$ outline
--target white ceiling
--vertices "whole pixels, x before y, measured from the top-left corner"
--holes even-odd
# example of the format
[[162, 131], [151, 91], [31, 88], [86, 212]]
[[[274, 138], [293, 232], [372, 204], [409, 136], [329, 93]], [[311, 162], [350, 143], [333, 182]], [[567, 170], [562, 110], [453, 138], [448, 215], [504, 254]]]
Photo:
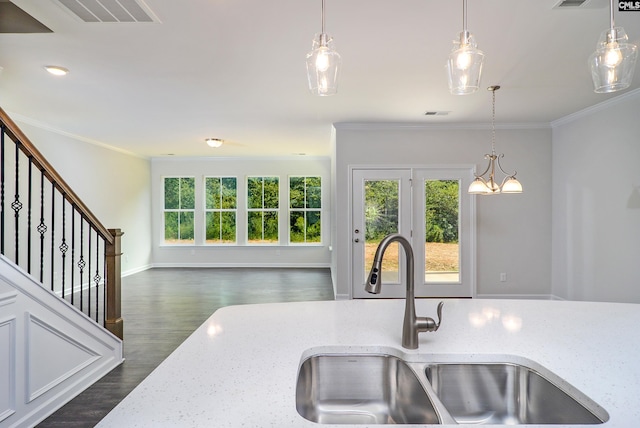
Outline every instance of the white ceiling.
[[[454, 125], [488, 123], [491, 117], [491, 93], [483, 89], [472, 95], [454, 96], [448, 93], [444, 64], [449, 51], [462, 28], [462, 0], [326, 0], [326, 31], [332, 36], [343, 61], [337, 96], [315, 98], [306, 87], [305, 57], [315, 33], [320, 31], [320, 0], [144, 0], [159, 23], [84, 23], [54, 0], [12, 0], [17, 5], [51, 29], [53, 33], [29, 34], [0, 34], [0, 106], [16, 119], [144, 156], [238, 156], [329, 155], [332, 122], [383, 122]], [[547, 123], [621, 94], [594, 94], [587, 62], [601, 32], [610, 25], [607, 0], [590, 0], [589, 7], [553, 9], [558, 0], [468, 0], [468, 27], [486, 56], [482, 87], [498, 84], [496, 112], [498, 123]], [[633, 43], [640, 45], [640, 13], [615, 11], [616, 24], [624, 27]], [[63, 78], [48, 75], [42, 67], [49, 64], [65, 66], [71, 73]], [[203, 141], [209, 136], [230, 142], [218, 149], [209, 148]], [[447, 116], [424, 116], [425, 111], [450, 111]], [[631, 91], [640, 87], [640, 72], [636, 72]]]

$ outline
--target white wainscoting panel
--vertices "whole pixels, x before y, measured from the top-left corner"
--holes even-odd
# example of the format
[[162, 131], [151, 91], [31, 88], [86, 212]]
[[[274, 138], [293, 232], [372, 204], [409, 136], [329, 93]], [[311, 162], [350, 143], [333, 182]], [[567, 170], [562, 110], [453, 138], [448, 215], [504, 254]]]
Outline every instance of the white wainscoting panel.
[[0, 428], [34, 426], [93, 384], [123, 361], [123, 342], [65, 301], [40, 285], [29, 275], [4, 257], [0, 255]]
[[[15, 391], [15, 361], [16, 339], [16, 322], [15, 317], [0, 319], [0, 379], [4, 380], [0, 384], [0, 422], [12, 415], [15, 411], [15, 398], [12, 392]], [[4, 300], [2, 295], [0, 297], [0, 303]]]

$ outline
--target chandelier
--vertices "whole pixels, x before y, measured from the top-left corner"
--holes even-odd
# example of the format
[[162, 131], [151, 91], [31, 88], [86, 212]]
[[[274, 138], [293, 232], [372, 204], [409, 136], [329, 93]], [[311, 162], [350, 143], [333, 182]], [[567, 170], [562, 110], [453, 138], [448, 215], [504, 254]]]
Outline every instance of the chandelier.
[[[504, 154], [497, 155], [495, 151], [495, 93], [501, 86], [491, 86], [486, 89], [492, 92], [492, 149], [490, 154], [485, 154], [484, 158], [489, 161], [487, 167], [481, 175], [475, 175], [474, 181], [469, 185], [468, 192], [471, 194], [476, 194], [487, 195], [503, 193], [522, 193], [522, 184], [515, 178], [516, 170], [511, 174], [506, 173], [500, 164], [500, 159], [504, 157]], [[496, 169], [506, 175], [499, 185], [496, 179]]]

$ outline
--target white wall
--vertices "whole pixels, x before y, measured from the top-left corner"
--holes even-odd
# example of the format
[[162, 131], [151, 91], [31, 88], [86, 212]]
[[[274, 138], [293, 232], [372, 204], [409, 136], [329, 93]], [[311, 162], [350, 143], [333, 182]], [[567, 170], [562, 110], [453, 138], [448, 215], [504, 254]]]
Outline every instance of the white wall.
[[[551, 294], [551, 129], [547, 126], [530, 125], [526, 128], [514, 125], [508, 129], [498, 126], [496, 138], [497, 153], [505, 152], [504, 165], [506, 170], [516, 169], [525, 191], [521, 194], [490, 196], [477, 196], [477, 296], [494, 296], [547, 297]], [[491, 133], [489, 127], [466, 127], [457, 129], [432, 126], [408, 126], [388, 124], [336, 124], [335, 161], [335, 208], [336, 228], [332, 266], [336, 280], [336, 295], [343, 298], [349, 296], [349, 274], [351, 239], [348, 187], [349, 183], [348, 171], [349, 165], [398, 166], [476, 164], [480, 173], [487, 166], [482, 156], [490, 151]], [[507, 282], [499, 282], [501, 272], [507, 273]]]
[[636, 90], [553, 123], [553, 247], [552, 282], [554, 294], [567, 299], [640, 303], [640, 91]]
[[149, 267], [151, 260], [150, 197], [150, 164], [148, 160], [82, 141], [14, 119], [18, 125], [31, 141], [88, 207], [107, 228], [120, 228], [124, 233], [122, 240], [122, 273], [126, 274], [145, 269]]
[[[175, 158], [165, 157], [152, 159], [152, 197], [153, 261], [154, 266], [238, 266], [251, 267], [270, 266], [293, 267], [328, 267], [330, 263], [330, 252], [331, 204], [330, 193], [331, 179], [329, 157], [246, 158]], [[196, 238], [196, 245], [165, 245], [163, 226], [163, 180], [165, 176], [188, 176], [195, 177], [196, 195], [204, 195], [201, 187], [205, 176], [228, 176], [237, 177], [238, 189], [238, 245], [205, 245]], [[287, 190], [288, 175], [313, 175], [322, 177], [322, 213], [323, 221], [321, 245], [288, 245], [288, 225], [286, 216], [280, 216], [280, 243], [276, 245], [246, 245], [246, 184], [247, 175], [280, 176], [280, 181], [282, 214], [286, 213], [288, 194]], [[200, 198], [196, 197], [196, 236], [203, 229], [204, 220], [198, 222], [198, 213], [201, 213], [204, 196]]]

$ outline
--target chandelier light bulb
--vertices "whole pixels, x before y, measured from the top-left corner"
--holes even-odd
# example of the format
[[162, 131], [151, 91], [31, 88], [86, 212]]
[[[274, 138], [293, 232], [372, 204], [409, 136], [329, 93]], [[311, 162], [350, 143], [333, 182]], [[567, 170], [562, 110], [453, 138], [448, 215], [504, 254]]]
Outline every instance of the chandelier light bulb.
[[609, 67], [616, 67], [622, 62], [623, 58], [622, 52], [620, 50], [617, 42], [612, 42], [607, 44], [605, 56], [605, 65]]
[[323, 46], [322, 46], [317, 49], [316, 58], [316, 68], [318, 72], [326, 72], [329, 67], [330, 62], [328, 48]]
[[472, 60], [472, 55], [467, 46], [462, 46], [458, 51], [456, 55], [456, 68], [460, 70], [466, 70], [470, 67]]

